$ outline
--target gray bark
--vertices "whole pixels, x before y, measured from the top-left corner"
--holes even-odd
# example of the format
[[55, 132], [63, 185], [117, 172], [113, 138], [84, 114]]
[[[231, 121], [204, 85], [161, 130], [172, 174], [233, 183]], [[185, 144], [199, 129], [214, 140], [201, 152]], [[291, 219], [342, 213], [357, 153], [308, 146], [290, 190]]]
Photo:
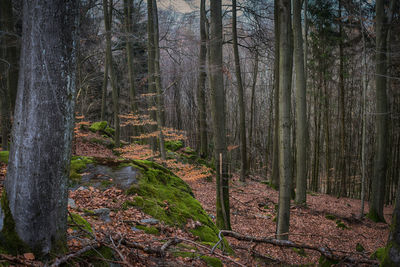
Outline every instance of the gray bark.
[[279, 168], [279, 175], [280, 179], [279, 192], [279, 206], [277, 222], [277, 231], [278, 239], [287, 240], [288, 236], [290, 215], [290, 203], [291, 195], [292, 173], [291, 162], [292, 160], [290, 139], [291, 129], [290, 109], [291, 105], [291, 91], [292, 67], [291, 46], [291, 0], [278, 0], [279, 16], [279, 29], [280, 33], [279, 46], [279, 52], [280, 56], [279, 61]]
[[222, 41], [223, 37], [222, 32], [222, 11], [221, 0], [215, 0], [210, 2], [211, 17], [210, 48], [210, 61], [211, 99], [211, 106], [213, 123], [214, 155], [215, 165], [217, 169], [216, 184], [217, 182], [217, 201], [216, 205], [217, 213], [217, 226], [221, 229], [230, 229], [229, 196], [228, 166], [226, 141], [225, 118], [225, 102], [223, 76], [222, 63]]
[[307, 166], [306, 162], [307, 156], [307, 120], [306, 111], [307, 113], [306, 104], [306, 86], [304, 66], [303, 43], [301, 21], [301, 4], [302, 0], [294, 0], [293, 13], [293, 24], [294, 44], [296, 79], [296, 153], [296, 198], [295, 200], [297, 204], [306, 204], [307, 174]]
[[66, 246], [67, 212], [67, 185], [69, 169], [72, 132], [74, 125], [75, 69], [76, 58], [74, 46], [76, 45], [75, 36], [77, 27], [78, 1], [50, 0], [48, 1], [24, 1], [23, 10], [24, 14], [23, 19], [22, 52], [20, 64], [20, 71], [12, 137], [12, 142], [5, 186], [10, 210], [15, 224], [15, 230], [20, 239], [30, 247], [37, 254], [57, 253]]

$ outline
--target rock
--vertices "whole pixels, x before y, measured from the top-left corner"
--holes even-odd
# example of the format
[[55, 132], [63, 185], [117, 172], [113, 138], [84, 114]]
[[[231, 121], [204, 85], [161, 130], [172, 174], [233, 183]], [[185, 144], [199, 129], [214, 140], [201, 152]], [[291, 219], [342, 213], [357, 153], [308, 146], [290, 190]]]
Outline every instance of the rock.
[[131, 187], [132, 185], [137, 183], [137, 177], [139, 173], [136, 169], [131, 166], [126, 166], [116, 170], [110, 167], [102, 165], [96, 165], [88, 164], [87, 168], [82, 176], [82, 182], [100, 186], [103, 182], [111, 183], [116, 185], [122, 189], [125, 190]]
[[159, 223], [159, 220], [153, 218], [150, 218], [146, 219], [142, 219], [140, 222], [140, 223], [145, 224], [147, 224], [154, 225]]
[[217, 217], [213, 216], [215, 215], [209, 214], [209, 216], [211, 219], [215, 219]]
[[110, 209], [106, 208], [101, 208], [93, 210], [93, 214], [94, 216], [98, 216], [101, 220], [108, 223], [109, 222], [111, 222], [111, 219], [109, 215], [110, 213]]
[[266, 219], [270, 219], [272, 217], [270, 215], [256, 214], [255, 213], [255, 217]]
[[137, 228], [133, 226], [131, 228], [132, 231], [142, 231], [142, 230]]
[[68, 206], [73, 209], [76, 209], [77, 208], [76, 204], [74, 200], [70, 198], [68, 198]]

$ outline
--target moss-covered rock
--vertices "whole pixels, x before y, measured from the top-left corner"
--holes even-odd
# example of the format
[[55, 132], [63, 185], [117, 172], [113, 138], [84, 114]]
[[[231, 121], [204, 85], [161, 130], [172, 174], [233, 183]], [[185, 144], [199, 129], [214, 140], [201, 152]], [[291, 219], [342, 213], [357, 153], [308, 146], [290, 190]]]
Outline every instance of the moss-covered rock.
[[70, 179], [72, 183], [79, 183], [81, 180], [81, 175], [80, 173], [86, 168], [87, 164], [89, 164], [94, 163], [94, 159], [90, 157], [79, 156], [76, 156], [72, 157], [70, 165]]
[[136, 228], [144, 231], [145, 233], [154, 235], [158, 235], [160, 234], [159, 230], [155, 227], [153, 226], [149, 226], [137, 225]]
[[[219, 240], [218, 236], [219, 230], [211, 220], [198, 201], [193, 196], [191, 189], [184, 181], [162, 166], [154, 162], [143, 160], [134, 160], [130, 163], [140, 170], [142, 175], [138, 178], [138, 183], [132, 186], [127, 192], [127, 194], [137, 194], [133, 201], [125, 204], [135, 206], [139, 208], [144, 212], [161, 221], [169, 225], [185, 228], [189, 219], [200, 223], [195, 228], [187, 229], [194, 235], [199, 237], [200, 241], [215, 244]], [[225, 241], [225, 247], [231, 250]]]
[[178, 140], [173, 140], [169, 141], [165, 141], [165, 145], [166, 149], [170, 150], [175, 152], [176, 151], [182, 148], [183, 146], [183, 145], [182, 141]]
[[74, 213], [70, 213], [67, 220], [68, 224], [69, 225], [70, 225], [73, 230], [77, 231], [84, 230], [87, 232], [93, 233], [92, 227], [91, 226], [83, 217], [78, 214]]
[[8, 198], [4, 190], [0, 202], [0, 253], [9, 254], [15, 255], [24, 253], [30, 251], [29, 247], [21, 240], [16, 232], [15, 227], [15, 223], [12, 216], [9, 206]]
[[111, 137], [114, 136], [115, 132], [115, 129], [108, 126], [107, 126], [105, 130], [104, 128], [104, 131], [107, 135]]
[[106, 129], [107, 125], [107, 121], [98, 121], [100, 122], [96, 122], [92, 123], [90, 127], [89, 126], [89, 130], [93, 132], [104, 131]]
[[8, 164], [9, 155], [9, 151], [0, 151], [0, 162]]

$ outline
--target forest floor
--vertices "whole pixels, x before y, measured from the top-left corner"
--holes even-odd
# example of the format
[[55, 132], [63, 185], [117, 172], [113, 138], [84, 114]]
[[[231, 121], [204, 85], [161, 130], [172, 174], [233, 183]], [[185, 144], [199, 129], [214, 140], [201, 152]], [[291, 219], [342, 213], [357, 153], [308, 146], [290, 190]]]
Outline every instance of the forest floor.
[[[111, 263], [126, 266], [207, 266], [207, 262], [200, 255], [210, 255], [210, 248], [199, 244], [196, 237], [184, 230], [159, 223], [154, 226], [157, 230], [155, 234], [135, 228], [142, 220], [152, 217], [135, 208], [121, 209], [122, 203], [133, 198], [114, 186], [105, 190], [91, 187], [83, 187], [69, 192], [69, 198], [74, 200], [74, 205], [69, 205], [69, 212], [79, 214], [91, 224], [94, 233], [86, 237], [78, 236], [70, 224], [68, 231], [68, 243], [70, 252], [77, 254], [69, 260], [84, 266], [88, 258], [81, 258], [78, 252], [93, 243], [93, 235], [98, 240], [103, 240], [118, 255], [116, 260], [102, 259]], [[291, 206], [290, 231], [290, 240], [296, 243], [329, 248], [334, 254], [358, 258], [362, 254], [367, 258], [379, 248], [384, 246], [388, 235], [389, 225], [384, 223], [375, 223], [368, 219], [359, 220], [360, 200], [345, 198], [338, 198], [323, 194], [309, 193], [307, 197], [307, 207]], [[230, 182], [231, 230], [244, 235], [267, 238], [274, 238], [278, 192], [264, 183], [265, 177], [250, 176], [244, 184], [234, 175]], [[217, 249], [213, 256], [220, 259], [224, 266], [263, 266], [313, 264], [318, 264], [319, 252], [280, 247], [267, 244], [259, 244], [242, 241], [226, 237], [237, 255], [224, 255]], [[163, 163], [189, 184], [197, 198], [205, 210], [214, 219], [216, 215], [215, 206], [216, 197], [215, 177], [206, 175], [206, 169], [197, 168], [188, 163], [183, 164], [171, 160]], [[84, 138], [76, 138], [73, 149], [75, 155], [103, 157], [115, 157], [112, 151], [101, 144], [88, 142], [87, 139], [98, 134], [88, 133]], [[144, 248], [160, 249], [164, 242], [176, 236], [187, 245], [171, 246], [165, 256], [144, 252]], [[41, 261], [35, 261], [33, 255], [29, 253], [12, 258], [7, 260], [16, 266], [42, 266]], [[110, 221], [106, 222], [85, 211], [106, 208], [110, 209]], [[151, 150], [144, 146], [138, 146], [134, 154], [128, 158], [152, 158]], [[0, 194], [3, 189], [3, 183], [6, 172], [6, 164], [0, 163]], [[384, 212], [386, 221], [390, 223], [393, 207], [387, 206]], [[356, 248], [358, 244], [365, 248], [364, 252], [357, 252]], [[187, 252], [193, 253], [192, 257], [187, 257]], [[122, 150], [122, 155], [129, 153]], [[8, 259], [3, 254], [2, 260]], [[101, 261], [99, 256], [93, 257]], [[186, 254], [180, 253], [183, 249]]]

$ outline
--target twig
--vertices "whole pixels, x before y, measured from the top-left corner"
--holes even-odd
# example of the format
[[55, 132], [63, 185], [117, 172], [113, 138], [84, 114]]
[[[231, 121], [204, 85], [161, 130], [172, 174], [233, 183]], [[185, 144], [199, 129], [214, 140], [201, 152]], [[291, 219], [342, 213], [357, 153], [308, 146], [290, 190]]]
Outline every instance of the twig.
[[297, 244], [291, 241], [285, 240], [280, 240], [269, 238], [261, 238], [250, 236], [243, 235], [232, 231], [225, 230], [221, 230], [221, 233], [225, 236], [232, 237], [239, 240], [258, 243], [265, 243], [275, 245], [282, 247], [290, 247], [307, 249], [317, 251], [325, 257], [332, 260], [338, 261], [342, 261], [352, 263], [380, 264], [375, 260], [361, 259], [357, 259], [345, 256], [341, 256], [333, 254], [331, 249], [322, 247], [313, 246], [305, 244]]
[[55, 267], [59, 266], [63, 263], [67, 262], [68, 260], [72, 258], [77, 257], [90, 250], [95, 249], [101, 247], [101, 244], [100, 244], [96, 242], [84, 247], [76, 252], [74, 253], [68, 254], [60, 258], [58, 258], [49, 266], [51, 267]]
[[170, 246], [178, 244], [182, 242], [183, 241], [177, 238], [173, 238], [171, 239], [161, 246], [160, 250], [163, 255], [165, 254], [165, 252]]

